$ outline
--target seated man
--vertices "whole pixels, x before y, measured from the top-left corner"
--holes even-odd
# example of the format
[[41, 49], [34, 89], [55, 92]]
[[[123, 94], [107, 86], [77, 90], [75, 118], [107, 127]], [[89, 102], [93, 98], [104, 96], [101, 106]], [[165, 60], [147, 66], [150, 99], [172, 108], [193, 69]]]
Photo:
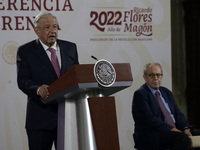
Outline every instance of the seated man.
[[190, 146], [191, 142], [188, 136], [192, 136], [193, 132], [188, 122], [180, 111], [174, 100], [172, 93], [169, 89], [161, 86], [162, 79], [163, 75], [162, 66], [158, 63], [150, 63], [145, 65], [143, 77], [146, 83], [139, 88], [134, 94], [133, 98], [132, 111], [133, 118], [135, 122], [135, 131], [133, 136], [135, 143], [135, 147], [139, 150], [152, 150], [169, 149], [186, 150]]

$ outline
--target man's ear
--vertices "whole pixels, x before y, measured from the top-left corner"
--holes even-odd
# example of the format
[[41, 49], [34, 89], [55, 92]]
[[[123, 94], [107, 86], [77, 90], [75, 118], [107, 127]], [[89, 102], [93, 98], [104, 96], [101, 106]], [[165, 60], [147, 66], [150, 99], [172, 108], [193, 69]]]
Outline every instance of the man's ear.
[[37, 27], [34, 27], [34, 32], [35, 30], [36, 35], [38, 35], [39, 31]]
[[146, 77], [147, 76], [143, 75], [144, 80], [146, 81]]

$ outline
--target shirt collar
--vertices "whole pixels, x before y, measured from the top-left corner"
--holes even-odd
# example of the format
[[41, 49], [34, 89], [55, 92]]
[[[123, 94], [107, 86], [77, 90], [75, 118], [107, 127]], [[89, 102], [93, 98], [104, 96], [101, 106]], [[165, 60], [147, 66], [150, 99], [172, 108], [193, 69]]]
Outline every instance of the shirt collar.
[[156, 90], [152, 88], [146, 83], [146, 84], [154, 96], [155, 96], [156, 91], [158, 91], [161, 96], [161, 93], [159, 89], [157, 90]]
[[[49, 47], [47, 46], [39, 39], [39, 40], [42, 45], [45, 51], [46, 49], [46, 52]], [[57, 51], [58, 50], [57, 47], [57, 42], [55, 42], [53, 46], [50, 47], [52, 48]]]

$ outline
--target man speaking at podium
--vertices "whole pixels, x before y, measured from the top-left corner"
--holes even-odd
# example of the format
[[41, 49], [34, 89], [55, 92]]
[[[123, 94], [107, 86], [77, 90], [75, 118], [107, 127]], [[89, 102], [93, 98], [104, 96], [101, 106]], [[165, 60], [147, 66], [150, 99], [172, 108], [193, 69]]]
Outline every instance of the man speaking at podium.
[[57, 135], [57, 118], [58, 104], [43, 104], [42, 99], [48, 98], [48, 86], [58, 79], [58, 78], [75, 64], [78, 64], [78, 57], [76, 45], [77, 44], [57, 39], [58, 33], [58, 22], [56, 17], [49, 13], [42, 12], [35, 17], [34, 24], [34, 30], [38, 38], [19, 47], [17, 54], [17, 77], [18, 87], [27, 95], [28, 99], [27, 104], [26, 125], [25, 125], [27, 133], [29, 146], [29, 150], [51, 150], [53, 143], [54, 143], [56, 149]]

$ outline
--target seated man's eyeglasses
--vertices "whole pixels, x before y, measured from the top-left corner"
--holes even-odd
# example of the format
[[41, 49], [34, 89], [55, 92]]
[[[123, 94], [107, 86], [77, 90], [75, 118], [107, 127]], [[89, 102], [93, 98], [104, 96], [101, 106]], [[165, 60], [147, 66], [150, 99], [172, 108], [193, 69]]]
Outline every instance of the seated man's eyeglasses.
[[164, 75], [160, 73], [154, 74], [155, 73], [151, 73], [146, 76], [149, 76], [151, 78], [156, 78], [154, 77], [160, 78]]

